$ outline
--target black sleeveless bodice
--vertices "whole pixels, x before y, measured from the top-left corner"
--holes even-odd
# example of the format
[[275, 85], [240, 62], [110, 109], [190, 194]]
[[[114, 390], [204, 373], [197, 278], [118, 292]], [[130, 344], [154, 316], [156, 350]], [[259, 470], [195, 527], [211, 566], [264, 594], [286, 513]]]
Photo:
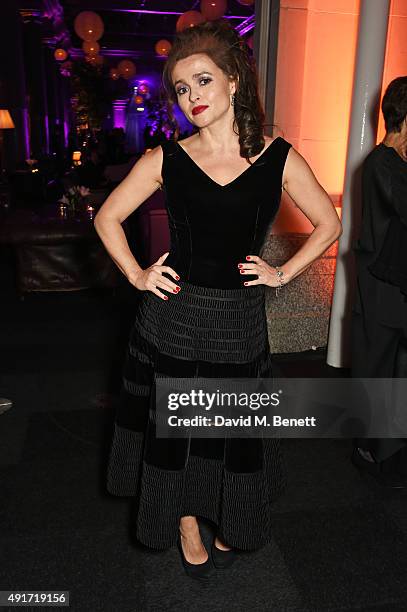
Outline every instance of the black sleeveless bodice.
[[162, 175], [168, 215], [171, 241], [170, 253], [164, 264], [172, 267], [179, 275], [182, 280], [198, 286], [229, 289], [244, 288], [243, 282], [257, 277], [240, 274], [237, 264], [246, 261], [246, 255], [259, 255], [270, 225], [274, 219], [279, 207], [281, 196], [283, 170], [291, 144], [279, 136], [267, 147], [265, 151], [234, 180], [223, 186], [215, 182], [193, 161], [180, 144], [169, 142], [163, 144], [163, 160]]

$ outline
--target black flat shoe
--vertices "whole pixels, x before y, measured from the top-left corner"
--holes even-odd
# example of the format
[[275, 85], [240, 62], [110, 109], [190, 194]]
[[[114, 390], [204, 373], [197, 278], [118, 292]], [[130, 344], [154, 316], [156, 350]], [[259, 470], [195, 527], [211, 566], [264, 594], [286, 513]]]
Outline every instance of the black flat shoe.
[[220, 549], [215, 546], [215, 538], [212, 542], [211, 553], [213, 564], [217, 569], [225, 569], [231, 566], [234, 562], [236, 557], [236, 553], [233, 548], [229, 550], [225, 551]]
[[181, 543], [181, 536], [178, 534], [177, 545], [180, 552], [182, 561], [186, 574], [190, 577], [198, 580], [207, 581], [213, 573], [213, 566], [212, 561], [210, 555], [208, 555], [208, 559], [203, 563], [197, 564], [193, 564], [187, 561], [187, 559], [185, 558]]

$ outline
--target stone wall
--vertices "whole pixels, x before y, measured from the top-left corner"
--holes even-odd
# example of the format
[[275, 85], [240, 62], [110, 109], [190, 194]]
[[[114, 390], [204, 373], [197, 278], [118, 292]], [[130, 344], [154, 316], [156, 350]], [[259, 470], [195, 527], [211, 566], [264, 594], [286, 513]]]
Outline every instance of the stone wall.
[[[283, 287], [277, 297], [273, 288], [266, 288], [266, 311], [268, 324], [271, 353], [284, 353], [299, 352], [326, 346], [327, 342], [337, 249], [337, 241], [305, 271]], [[275, 235], [271, 234], [263, 249], [262, 257], [271, 265], [282, 265], [299, 250], [308, 237], [308, 234], [293, 234]]]

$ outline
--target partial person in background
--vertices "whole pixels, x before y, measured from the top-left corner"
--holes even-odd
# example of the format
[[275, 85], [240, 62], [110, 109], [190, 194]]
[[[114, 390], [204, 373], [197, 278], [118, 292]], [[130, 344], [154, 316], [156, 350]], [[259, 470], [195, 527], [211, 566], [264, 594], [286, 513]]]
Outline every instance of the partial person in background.
[[[382, 110], [385, 122], [386, 134], [384, 140], [373, 149], [364, 162], [362, 170], [362, 219], [359, 237], [355, 249], [357, 276], [357, 286], [352, 315], [352, 376], [360, 378], [407, 378], [407, 166], [407, 75], [395, 79], [389, 85], [382, 100]], [[351, 461], [361, 470], [371, 474], [382, 484], [394, 488], [403, 488], [407, 486], [407, 440], [403, 438], [369, 439], [356, 439]]]

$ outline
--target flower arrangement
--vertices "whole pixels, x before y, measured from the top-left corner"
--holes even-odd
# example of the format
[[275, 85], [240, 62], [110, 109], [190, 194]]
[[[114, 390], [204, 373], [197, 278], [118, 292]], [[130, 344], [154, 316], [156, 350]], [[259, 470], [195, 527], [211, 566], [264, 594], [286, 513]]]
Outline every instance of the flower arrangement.
[[75, 213], [79, 211], [84, 205], [84, 198], [90, 194], [90, 189], [84, 186], [74, 185], [68, 189], [68, 190], [59, 201], [60, 205], [66, 207], [70, 212]]

